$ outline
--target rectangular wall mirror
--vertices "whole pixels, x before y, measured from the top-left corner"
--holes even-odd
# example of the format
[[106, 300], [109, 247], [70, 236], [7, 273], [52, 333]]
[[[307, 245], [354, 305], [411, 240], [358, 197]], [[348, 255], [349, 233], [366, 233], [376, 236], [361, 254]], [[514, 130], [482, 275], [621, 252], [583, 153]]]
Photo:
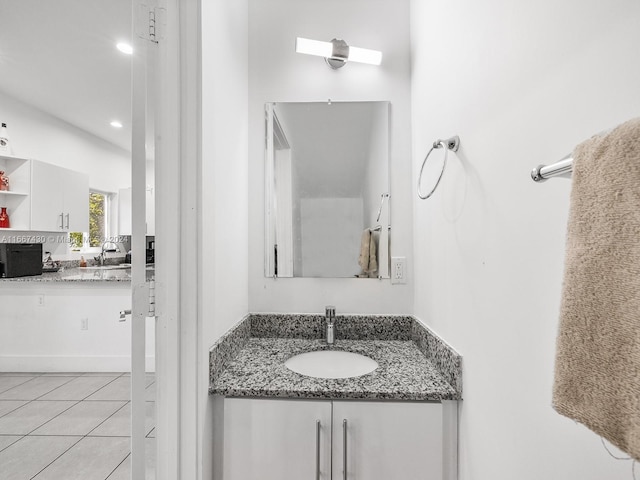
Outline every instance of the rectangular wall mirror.
[[265, 109], [265, 276], [270, 277], [379, 278], [389, 278], [390, 206], [389, 159], [389, 128], [390, 102], [313, 102], [309, 103], [266, 103]]

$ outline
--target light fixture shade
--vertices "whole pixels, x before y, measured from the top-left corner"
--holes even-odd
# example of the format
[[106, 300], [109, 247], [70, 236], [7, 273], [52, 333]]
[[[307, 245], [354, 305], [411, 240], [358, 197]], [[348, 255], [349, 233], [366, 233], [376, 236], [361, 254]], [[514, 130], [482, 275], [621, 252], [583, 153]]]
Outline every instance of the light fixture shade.
[[321, 56], [326, 58], [332, 55], [333, 46], [331, 42], [326, 42], [297, 37], [296, 40], [296, 52], [306, 54], [312, 55]]
[[334, 39], [330, 42], [319, 41], [298, 37], [296, 39], [296, 52], [306, 54], [324, 57], [329, 65], [335, 69], [339, 68], [344, 65], [347, 61], [352, 61], [374, 65], [381, 65], [382, 53], [379, 51], [349, 46], [342, 40]]
[[349, 47], [349, 53], [348, 60], [363, 63], [374, 65], [380, 65], [382, 57], [382, 52], [374, 50], [355, 47]]

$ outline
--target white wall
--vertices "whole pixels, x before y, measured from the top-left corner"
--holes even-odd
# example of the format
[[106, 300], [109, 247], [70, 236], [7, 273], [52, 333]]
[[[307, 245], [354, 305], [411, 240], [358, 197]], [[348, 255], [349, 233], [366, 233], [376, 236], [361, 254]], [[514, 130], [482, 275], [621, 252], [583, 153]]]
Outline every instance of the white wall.
[[[412, 204], [410, 194], [410, 114], [409, 13], [407, 0], [366, 0], [301, 2], [296, 0], [249, 0], [249, 271], [249, 310], [256, 312], [321, 312], [326, 304], [336, 304], [339, 313], [410, 313], [412, 301], [411, 274], [408, 285], [390, 285], [389, 280], [360, 279], [264, 278], [264, 153], [264, 106], [265, 102], [326, 101], [385, 101], [391, 101], [391, 157], [392, 173], [391, 180], [393, 229], [392, 254], [412, 258]], [[381, 67], [352, 63], [335, 72], [320, 58], [295, 53], [296, 36], [328, 41], [340, 37], [352, 45], [384, 51]]]
[[633, 0], [602, 2], [595, 0], [486, 1], [454, 0], [434, 2], [411, 0], [413, 140], [414, 177], [429, 146], [435, 139], [459, 133], [462, 149], [449, 161], [443, 182], [431, 200], [419, 201], [412, 187], [415, 221], [415, 313], [464, 355], [464, 399], [460, 419], [460, 480], [503, 480], [631, 479], [631, 463], [613, 460], [604, 450], [597, 435], [552, 411], [551, 405], [554, 353], [563, 265], [564, 238], [571, 181], [559, 178], [537, 185], [528, 176], [534, 166], [556, 162], [587, 137], [638, 115], [640, 75], [640, 3]]
[[202, 3], [202, 170], [201, 198], [202, 226], [200, 241], [202, 246], [200, 309], [202, 319], [199, 383], [199, 403], [200, 417], [199, 448], [202, 460], [201, 471], [203, 480], [212, 478], [213, 399], [208, 397], [209, 348], [227, 329], [245, 316], [248, 311], [247, 253], [248, 229], [247, 150], [247, 0], [212, 0]]
[[[130, 371], [131, 341], [131, 317], [124, 322], [119, 321], [119, 310], [131, 309], [131, 292], [129, 283], [98, 283], [90, 285], [38, 283], [33, 282], [19, 283], [6, 281], [0, 287], [0, 296], [2, 300], [2, 312], [0, 321], [0, 372], [121, 372]], [[154, 371], [154, 319], [148, 318], [147, 323], [147, 371]], [[88, 327], [85, 331], [81, 329], [81, 319], [88, 319]], [[44, 305], [39, 304], [40, 297], [44, 300]]]
[[35, 159], [88, 174], [90, 178], [90, 188], [113, 192], [119, 189], [131, 186], [131, 177], [130, 154], [124, 150], [74, 126], [5, 94], [0, 91], [0, 110], [2, 117], [0, 121], [8, 124], [8, 131], [14, 155], [19, 157]]
[[[301, 235], [302, 275], [311, 277], [332, 274], [338, 277], [352, 277], [360, 273], [361, 268], [358, 264], [357, 249], [361, 239], [363, 219], [363, 203], [362, 198], [300, 198], [301, 223]], [[340, 217], [336, 216], [334, 212], [341, 212]]]

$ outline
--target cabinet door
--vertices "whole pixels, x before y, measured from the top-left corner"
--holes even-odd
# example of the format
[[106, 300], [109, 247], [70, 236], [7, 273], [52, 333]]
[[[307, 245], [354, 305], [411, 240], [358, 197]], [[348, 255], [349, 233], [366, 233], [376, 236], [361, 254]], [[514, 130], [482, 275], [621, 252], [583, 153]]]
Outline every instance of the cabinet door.
[[64, 226], [66, 231], [79, 232], [89, 232], [89, 178], [86, 174], [66, 169], [63, 169], [64, 183], [64, 213], [65, 211]]
[[[397, 402], [363, 402], [333, 401], [333, 480], [421, 480], [442, 480], [442, 449], [442, 405], [437, 403]], [[343, 474], [346, 456], [347, 475]], [[344, 439], [346, 430], [346, 446]]]
[[[331, 401], [236, 399], [226, 398], [224, 402], [224, 458], [223, 462], [224, 480], [313, 480], [317, 478], [327, 480], [331, 479]], [[316, 476], [317, 467], [321, 473]], [[319, 464], [316, 463], [319, 451]], [[319, 432], [316, 431], [319, 420]]]
[[31, 229], [45, 231], [61, 231], [64, 224], [63, 178], [61, 168], [47, 163], [32, 160], [31, 183]]

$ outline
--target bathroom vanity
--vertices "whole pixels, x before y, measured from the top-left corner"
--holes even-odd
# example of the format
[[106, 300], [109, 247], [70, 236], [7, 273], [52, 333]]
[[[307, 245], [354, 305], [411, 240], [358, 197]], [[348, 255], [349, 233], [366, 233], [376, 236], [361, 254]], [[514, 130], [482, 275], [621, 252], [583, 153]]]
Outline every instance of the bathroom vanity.
[[[215, 395], [214, 402], [216, 428], [215, 457], [219, 459], [216, 480], [313, 478], [318, 479], [423, 479], [454, 480], [457, 475], [457, 404], [461, 397], [461, 357], [411, 316], [338, 316], [336, 320], [336, 340], [333, 346], [325, 342], [324, 316], [317, 315], [249, 315], [214, 345], [211, 351], [211, 394]], [[300, 374], [286, 367], [287, 360], [302, 353], [319, 351], [351, 352], [365, 356], [377, 363], [377, 368], [364, 375], [345, 378], [322, 378]]]

